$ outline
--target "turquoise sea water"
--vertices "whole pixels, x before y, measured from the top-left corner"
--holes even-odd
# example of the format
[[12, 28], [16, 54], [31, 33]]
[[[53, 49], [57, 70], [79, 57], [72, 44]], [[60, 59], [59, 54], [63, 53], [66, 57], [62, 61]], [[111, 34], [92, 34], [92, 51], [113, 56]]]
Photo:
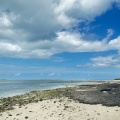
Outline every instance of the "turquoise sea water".
[[63, 87], [67, 85], [83, 84], [90, 84], [87, 82], [74, 81], [62, 80], [0, 80], [0, 98], [3, 97], [9, 97], [11, 96], [23, 94], [31, 91], [40, 90], [44, 90], [58, 88]]

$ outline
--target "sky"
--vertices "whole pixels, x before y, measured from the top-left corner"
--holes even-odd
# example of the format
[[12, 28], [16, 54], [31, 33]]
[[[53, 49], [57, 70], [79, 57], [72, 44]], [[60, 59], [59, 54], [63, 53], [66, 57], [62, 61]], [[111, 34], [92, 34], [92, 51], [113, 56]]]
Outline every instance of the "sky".
[[57, 79], [80, 80], [109, 80], [120, 77], [120, 0], [47, 0], [8, 0], [0, 0], [0, 79], [20, 80], [41, 79]]

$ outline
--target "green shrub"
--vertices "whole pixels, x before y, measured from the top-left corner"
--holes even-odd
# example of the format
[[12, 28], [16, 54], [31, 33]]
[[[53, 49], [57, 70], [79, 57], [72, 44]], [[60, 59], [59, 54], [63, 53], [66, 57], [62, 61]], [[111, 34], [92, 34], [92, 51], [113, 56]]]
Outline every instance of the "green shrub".
[[120, 80], [120, 78], [116, 78], [113, 80]]

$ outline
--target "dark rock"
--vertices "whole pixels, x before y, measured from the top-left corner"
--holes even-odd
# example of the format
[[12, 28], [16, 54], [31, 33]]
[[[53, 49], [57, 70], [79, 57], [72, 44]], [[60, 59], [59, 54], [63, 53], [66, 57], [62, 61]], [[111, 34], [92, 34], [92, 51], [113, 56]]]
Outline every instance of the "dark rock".
[[19, 116], [21, 114], [16, 114], [16, 116]]
[[28, 112], [32, 112], [34, 111], [30, 111]]
[[26, 116], [25, 115], [25, 119], [28, 119], [30, 117]]
[[12, 116], [12, 114], [8, 114], [8, 116]]
[[70, 107], [67, 106], [64, 106], [64, 110], [65, 110]]
[[42, 97], [40, 100], [41, 101], [43, 101]]
[[60, 99], [59, 102], [62, 102], [64, 100]]
[[111, 91], [112, 88], [107, 88], [106, 89], [102, 89], [99, 91]]
[[[79, 101], [80, 103], [93, 104], [101, 104], [107, 106], [120, 106], [120, 84], [110, 83], [103, 83], [105, 84], [101, 84], [96, 86], [97, 85], [91, 86], [90, 86], [87, 88], [86, 86], [82, 86], [84, 87], [80, 89], [85, 89], [81, 91], [71, 91], [64, 95], [72, 99]], [[90, 88], [89, 92], [88, 89], [89, 88]], [[88, 91], [85, 91], [86, 90]], [[104, 91], [105, 90], [107, 91]]]

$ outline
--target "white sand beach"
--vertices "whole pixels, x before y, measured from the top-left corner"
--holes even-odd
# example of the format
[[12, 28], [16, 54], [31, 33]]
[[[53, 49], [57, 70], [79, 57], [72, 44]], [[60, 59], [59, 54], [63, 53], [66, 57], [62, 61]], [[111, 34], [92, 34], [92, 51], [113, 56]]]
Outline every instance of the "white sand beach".
[[119, 120], [120, 118], [120, 107], [114, 106], [116, 107], [108, 107], [100, 105], [101, 104], [95, 105], [85, 104], [79, 103], [75, 101], [71, 100], [67, 98], [62, 98], [58, 99], [55, 99], [39, 101], [38, 103], [31, 103], [21, 107], [17, 106], [13, 107], [16, 109], [8, 111], [7, 111], [0, 114], [0, 120], [37, 120]]

